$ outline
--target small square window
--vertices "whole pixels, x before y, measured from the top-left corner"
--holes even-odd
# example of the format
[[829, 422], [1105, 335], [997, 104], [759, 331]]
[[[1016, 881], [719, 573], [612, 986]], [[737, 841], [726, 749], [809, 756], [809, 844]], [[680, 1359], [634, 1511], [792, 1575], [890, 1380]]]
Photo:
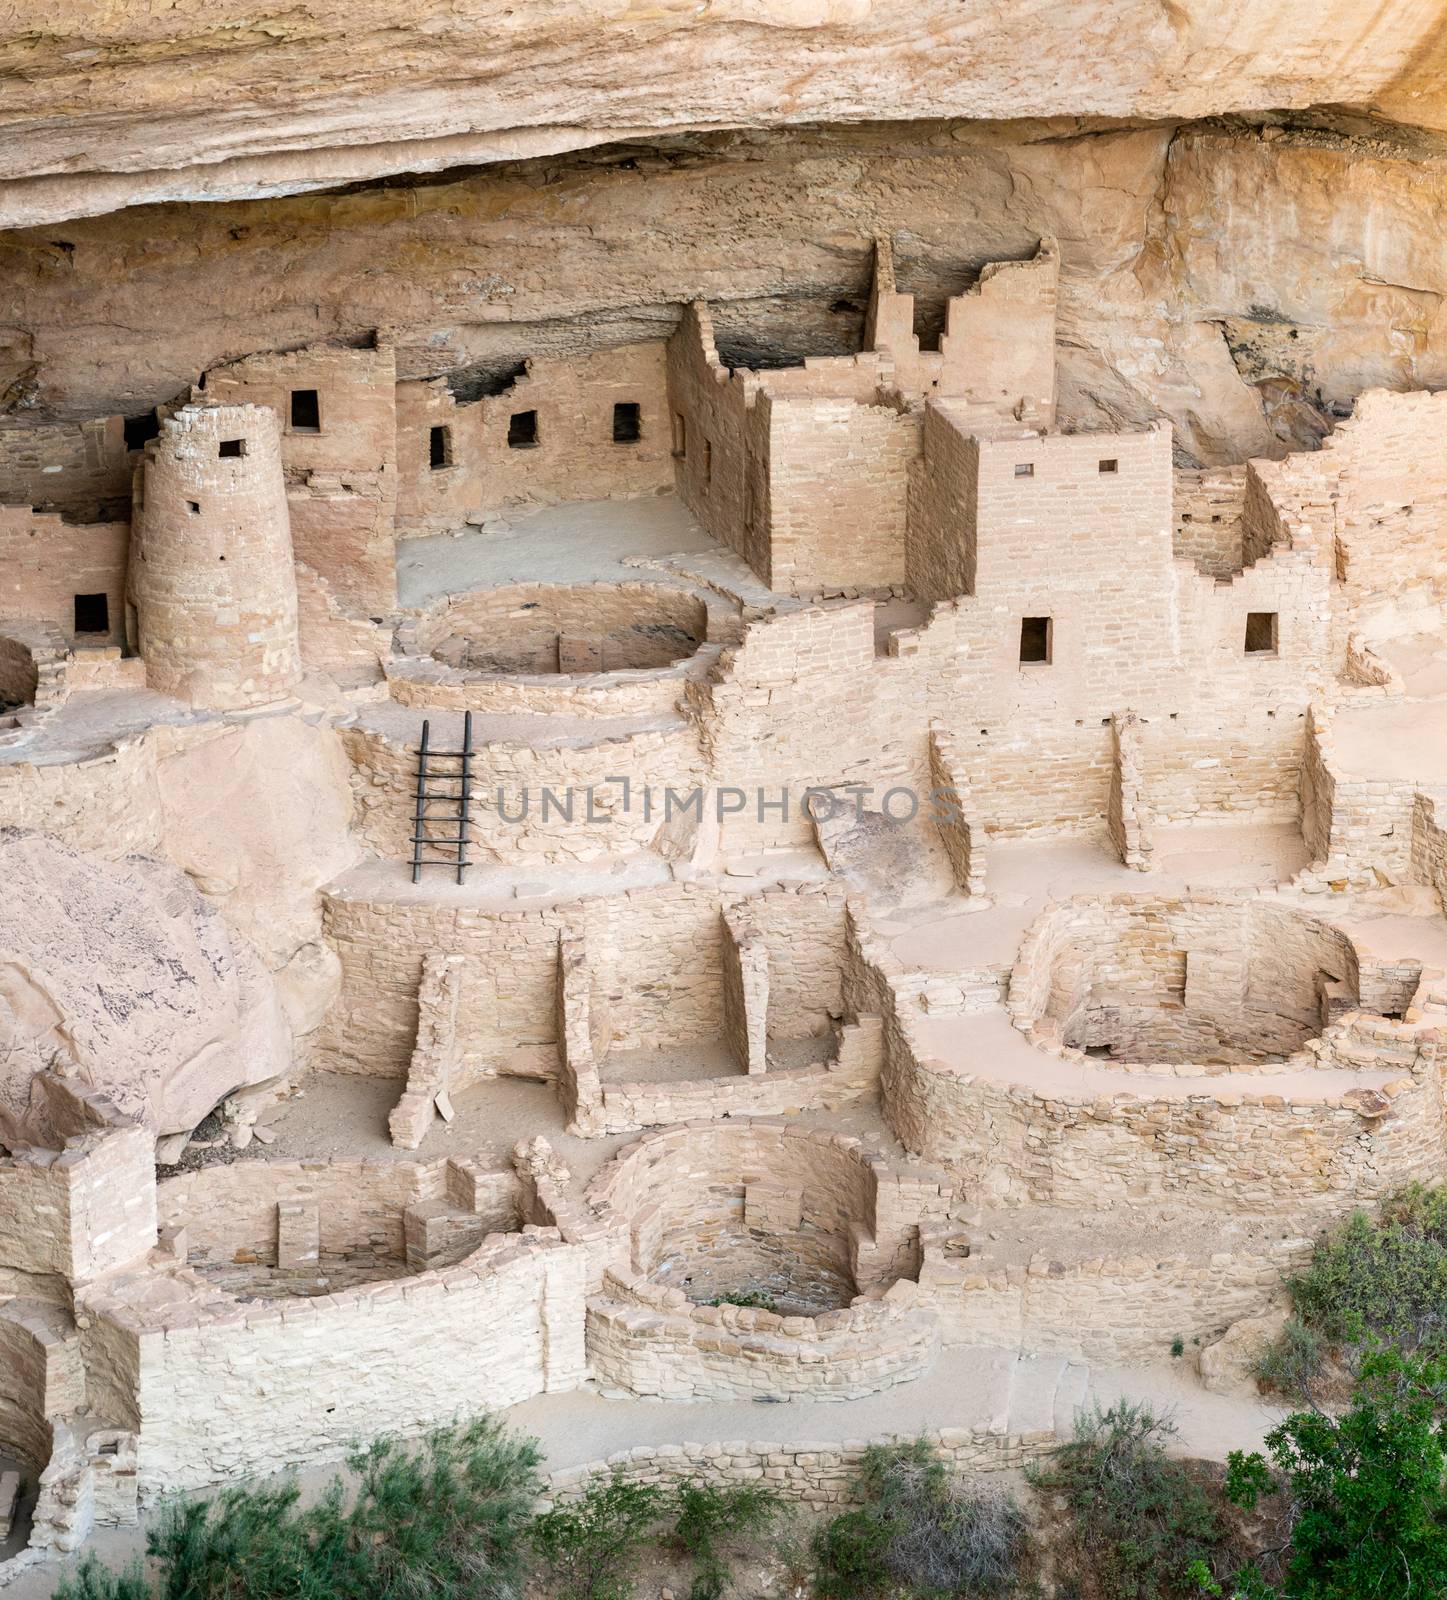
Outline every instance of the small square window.
[[1102, 474], [1116, 474], [1118, 471], [1118, 459], [1114, 458], [1100, 459], [1098, 465], [1098, 472]]
[[94, 594], [78, 594], [74, 596], [74, 634], [109, 634], [110, 630], [108, 602], [108, 596], [104, 593]]
[[450, 427], [443, 425], [431, 427], [429, 431], [429, 468], [434, 471], [449, 467], [453, 464], [451, 434]]
[[297, 389], [290, 392], [290, 429], [295, 432], [320, 432], [319, 393], [314, 389]]
[[510, 448], [535, 448], [539, 442], [538, 427], [538, 419], [536, 410], [529, 410], [511, 414], [509, 422], [507, 443]]
[[1014, 476], [1018, 478], [1034, 477], [1034, 462], [1027, 462], [1025, 463], [1017, 463], [1014, 467]]
[[613, 405], [612, 436], [614, 443], [635, 443], [641, 440], [641, 409], [639, 403], [627, 402], [620, 402]]
[[1278, 613], [1248, 613], [1246, 620], [1245, 637], [1245, 654], [1276, 654], [1278, 647]]
[[1049, 663], [1052, 659], [1053, 635], [1053, 625], [1051, 617], [1024, 617], [1021, 622], [1019, 658], [1022, 664]]
[[194, 516], [199, 515], [201, 511], [201, 507], [199, 502], [191, 501], [187, 501], [187, 505], [189, 514]]
[[222, 458], [240, 458], [246, 455], [246, 441], [241, 438], [219, 440], [218, 446], [218, 455]]

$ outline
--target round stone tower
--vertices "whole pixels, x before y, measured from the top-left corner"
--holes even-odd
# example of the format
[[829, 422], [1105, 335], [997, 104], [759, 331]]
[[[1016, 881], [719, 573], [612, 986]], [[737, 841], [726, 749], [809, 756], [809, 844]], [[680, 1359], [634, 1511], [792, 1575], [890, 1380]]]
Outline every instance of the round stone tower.
[[159, 436], [148, 447], [138, 484], [130, 574], [130, 600], [135, 610], [136, 638], [150, 687], [202, 707], [238, 709], [272, 702], [289, 694], [300, 677], [297, 593], [277, 415], [267, 406], [187, 406], [165, 421]]

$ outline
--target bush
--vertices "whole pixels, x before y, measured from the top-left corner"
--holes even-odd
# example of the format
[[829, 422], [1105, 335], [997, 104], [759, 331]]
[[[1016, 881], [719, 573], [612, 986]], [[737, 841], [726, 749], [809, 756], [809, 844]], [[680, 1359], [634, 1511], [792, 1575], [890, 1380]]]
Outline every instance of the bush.
[[754, 1483], [717, 1487], [686, 1479], [676, 1490], [677, 1519], [670, 1539], [677, 1549], [694, 1560], [695, 1570], [689, 1600], [719, 1600], [727, 1588], [728, 1574], [724, 1548], [731, 1540], [764, 1531], [776, 1518], [781, 1510], [777, 1496], [763, 1485]]
[[1286, 1281], [1302, 1321], [1332, 1342], [1357, 1347], [1373, 1342], [1438, 1353], [1447, 1351], [1447, 1189], [1414, 1185], [1383, 1206], [1377, 1219], [1358, 1211], [1338, 1229], [1318, 1243], [1309, 1267]]
[[[315, 1506], [302, 1510], [295, 1481], [275, 1486], [228, 1489], [213, 1498], [171, 1504], [148, 1534], [147, 1549], [158, 1565], [160, 1600], [455, 1600], [511, 1600], [522, 1577], [527, 1530], [541, 1485], [535, 1443], [511, 1436], [493, 1419], [482, 1418], [460, 1429], [437, 1429], [417, 1448], [384, 1439], [349, 1457], [354, 1487], [335, 1477]], [[139, 1600], [149, 1592], [136, 1573], [123, 1574], [108, 1587], [94, 1572], [66, 1600]]]
[[923, 1439], [901, 1446], [875, 1446], [866, 1451], [853, 1488], [864, 1504], [833, 1519], [816, 1534], [814, 1551], [819, 1567], [819, 1594], [845, 1600], [887, 1592], [911, 1596], [986, 1596], [1005, 1593], [1015, 1586], [1029, 1549], [1026, 1518], [1012, 1499], [951, 1475]]
[[117, 1575], [105, 1567], [92, 1555], [86, 1555], [73, 1575], [64, 1576], [53, 1593], [52, 1600], [149, 1600], [151, 1591], [138, 1560]]
[[1286, 1321], [1278, 1337], [1264, 1349], [1253, 1365], [1253, 1373], [1263, 1387], [1271, 1391], [1294, 1396], [1303, 1394], [1321, 1373], [1325, 1362], [1325, 1352], [1320, 1338], [1315, 1331], [1297, 1318]]
[[595, 1479], [578, 1501], [558, 1506], [535, 1519], [532, 1532], [533, 1543], [562, 1584], [556, 1593], [567, 1600], [625, 1600], [633, 1593], [633, 1579], [640, 1548], [660, 1519], [666, 1500], [662, 1490], [614, 1476]]
[[[1291, 1496], [1293, 1526], [1280, 1589], [1265, 1583], [1256, 1567], [1247, 1567], [1233, 1579], [1232, 1592], [1253, 1600], [1409, 1600], [1447, 1593], [1447, 1440], [1441, 1411], [1447, 1392], [1447, 1362], [1383, 1350], [1364, 1357], [1350, 1409], [1338, 1419], [1316, 1410], [1294, 1413], [1266, 1437], [1269, 1457], [1282, 1478], [1278, 1481], [1261, 1454], [1232, 1453], [1226, 1491], [1237, 1504], [1253, 1511], [1261, 1495], [1284, 1486]], [[1207, 1593], [1224, 1594], [1223, 1587], [1198, 1574]]]
[[1060, 1535], [1060, 1568], [1081, 1595], [1094, 1600], [1167, 1600], [1199, 1592], [1188, 1567], [1213, 1574], [1226, 1565], [1231, 1531], [1204, 1482], [1188, 1465], [1167, 1456], [1164, 1442], [1176, 1429], [1143, 1405], [1121, 1402], [1077, 1417], [1074, 1439], [1055, 1452], [1049, 1463], [1031, 1475], [1037, 1488], [1062, 1498], [1068, 1516]]
[[777, 1313], [777, 1303], [774, 1297], [764, 1291], [752, 1290], [743, 1290], [715, 1297], [706, 1303], [715, 1307], [727, 1305], [743, 1308], [760, 1309], [773, 1313]]

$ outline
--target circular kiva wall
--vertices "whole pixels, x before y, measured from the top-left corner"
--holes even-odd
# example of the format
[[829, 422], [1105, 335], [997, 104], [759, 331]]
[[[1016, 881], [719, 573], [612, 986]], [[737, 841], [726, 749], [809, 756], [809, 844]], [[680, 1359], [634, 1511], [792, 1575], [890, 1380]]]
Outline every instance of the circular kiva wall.
[[455, 596], [426, 616], [418, 640], [433, 658], [456, 670], [485, 675], [569, 675], [668, 667], [693, 655], [707, 636], [707, 609], [703, 600], [685, 588], [649, 583], [593, 583], [574, 585], [522, 585]]
[[[852, 1398], [922, 1374], [938, 1349], [934, 1317], [918, 1301], [920, 1199], [851, 1138], [773, 1124], [746, 1122], [731, 1126], [691, 1127], [654, 1135], [625, 1150], [592, 1184], [588, 1201], [626, 1243], [588, 1309], [588, 1351], [593, 1374], [606, 1388], [674, 1398], [738, 1396]], [[921, 1186], [936, 1207], [941, 1197], [936, 1185]]]
[[1281, 1061], [1321, 1034], [1333, 1014], [1358, 1005], [1360, 980], [1357, 951], [1341, 930], [1279, 902], [1224, 896], [1159, 897], [1122, 895], [1081, 898], [1049, 909], [1026, 936], [1012, 975], [1008, 1001], [1013, 1021], [1039, 1045], [1076, 1049], [1119, 1065], [1180, 1064], [1247, 1066]]

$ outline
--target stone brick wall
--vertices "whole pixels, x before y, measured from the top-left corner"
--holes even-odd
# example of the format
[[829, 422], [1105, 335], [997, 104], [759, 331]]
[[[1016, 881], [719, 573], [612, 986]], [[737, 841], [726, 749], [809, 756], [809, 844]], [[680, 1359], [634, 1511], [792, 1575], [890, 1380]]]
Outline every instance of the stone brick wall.
[[[665, 390], [663, 341], [654, 341], [569, 357], [534, 356], [513, 383], [497, 394], [459, 401], [446, 380], [402, 382], [397, 389], [398, 527], [404, 535], [459, 527], [470, 516], [495, 508], [641, 495], [672, 484], [671, 444]], [[620, 404], [638, 406], [639, 439], [614, 441], [614, 406]], [[531, 411], [536, 413], [536, 444], [509, 446], [511, 417]], [[431, 429], [446, 428], [444, 462], [432, 465]]]
[[[366, 1285], [331, 1295], [242, 1307], [227, 1297], [192, 1294], [169, 1306], [145, 1294], [146, 1278], [109, 1283], [86, 1294], [85, 1311], [129, 1339], [137, 1354], [135, 1407], [141, 1426], [140, 1484], [143, 1497], [274, 1469], [278, 1461], [325, 1461], [386, 1432], [411, 1432], [477, 1410], [502, 1408], [538, 1393], [575, 1387], [584, 1378], [583, 1327], [585, 1253], [543, 1228], [494, 1239], [458, 1266], [396, 1282]], [[244, 1405], [217, 1402], [245, 1395]]]
[[1013, 1020], [1040, 1047], [1108, 1045], [1114, 1065], [1149, 1064], [1151, 1070], [1178, 1065], [1271, 1063], [1298, 1050], [1325, 1028], [1323, 984], [1332, 984], [1353, 1003], [1360, 989], [1360, 964], [1355, 947], [1342, 931], [1293, 907], [1242, 895], [1204, 894], [1171, 898], [1123, 895], [1080, 897], [1047, 910], [1025, 935], [1016, 956], [1007, 1003]]
[[[439, 949], [462, 957], [457, 1037], [458, 1058], [471, 1072], [520, 1071], [550, 1077], [556, 1066], [557, 951], [560, 934], [585, 937], [594, 985], [610, 996], [607, 1045], [619, 1049], [664, 1048], [718, 1037], [723, 1020], [722, 907], [750, 894], [745, 888], [727, 897], [709, 886], [676, 883], [546, 908], [509, 911], [330, 894], [326, 899], [326, 935], [342, 961], [341, 992], [325, 1023], [319, 1047], [332, 1068], [393, 1077], [404, 1077], [417, 1033], [417, 997], [425, 954]], [[794, 883], [757, 895], [749, 902], [770, 954], [769, 1029], [778, 1038], [823, 1034], [840, 1005], [840, 969], [844, 948], [843, 893], [838, 887]]]
[[[665, 1399], [844, 1400], [859, 1398], [925, 1375], [939, 1350], [936, 1318], [905, 1293], [856, 1298], [849, 1307], [813, 1316], [781, 1316], [762, 1309], [691, 1304], [681, 1290], [665, 1288], [616, 1269], [606, 1274], [602, 1294], [589, 1299], [587, 1318], [587, 1347], [591, 1375], [608, 1392]], [[914, 1290], [913, 1284], [900, 1283], [896, 1291]]]
[[75, 642], [75, 596], [105, 594], [110, 631], [99, 636], [83, 635], [83, 642], [119, 645], [124, 641], [125, 586], [130, 527], [128, 522], [69, 523], [54, 513], [36, 513], [28, 507], [0, 506], [0, 617], [21, 617], [52, 624], [71, 643]]
[[[398, 497], [396, 367], [392, 346], [381, 340], [372, 348], [320, 345], [289, 352], [267, 352], [209, 370], [192, 399], [214, 404], [268, 407], [276, 414], [296, 556], [320, 574], [339, 597], [365, 614], [387, 612], [395, 606], [394, 544]], [[296, 391], [316, 392], [318, 427], [294, 425], [291, 398]]]
[[97, 521], [104, 514], [112, 514], [111, 504], [128, 498], [136, 455], [126, 449], [122, 417], [110, 416], [79, 422], [31, 423], [8, 417], [0, 420], [0, 493], [8, 505], [62, 510], [78, 520]]
[[[691, 1478], [715, 1485], [762, 1481], [786, 1498], [799, 1499], [816, 1511], [854, 1504], [850, 1490], [867, 1446], [867, 1441], [775, 1443], [741, 1441], [638, 1446], [600, 1460], [553, 1474], [549, 1484], [554, 1503], [581, 1498], [593, 1478], [604, 1472], [632, 1482], [672, 1486]], [[983, 1429], [961, 1430], [930, 1432], [925, 1435], [948, 1468], [962, 1474], [1017, 1470], [1054, 1449], [1059, 1442], [1053, 1431], [1015, 1435]], [[882, 1436], [876, 1443], [908, 1443], [913, 1436]]]
[[988, 1242], [974, 1243], [966, 1258], [945, 1264], [927, 1253], [920, 1277], [922, 1300], [937, 1310], [946, 1342], [1025, 1348], [1095, 1362], [1160, 1362], [1169, 1355], [1174, 1341], [1209, 1343], [1237, 1319], [1258, 1314], [1265, 1299], [1278, 1289], [1283, 1276], [1302, 1267], [1311, 1255], [1314, 1240], [1308, 1232], [1254, 1248], [1240, 1246], [1207, 1255], [1106, 1254], [1083, 1261], [1062, 1261], [1045, 1251], [1023, 1260], [1000, 1260]]
[[145, 738], [120, 742], [112, 752], [72, 763], [36, 764], [20, 760], [0, 761], [0, 811], [9, 825], [52, 833], [76, 850], [95, 851], [112, 860], [134, 852], [154, 853], [160, 850], [163, 833], [159, 796], [155, 785], [155, 755], [153, 743]]
[[[665, 826], [664, 793], [670, 787], [684, 800], [703, 779], [697, 733], [692, 724], [677, 717], [611, 728], [605, 723], [588, 742], [579, 742], [565, 730], [559, 738], [489, 737], [486, 728], [478, 730], [470, 824], [472, 862], [596, 862], [609, 854], [650, 847]], [[353, 790], [358, 808], [358, 831], [368, 847], [385, 858], [409, 861], [415, 814], [415, 787], [421, 716], [414, 733], [402, 738], [358, 723], [343, 730], [342, 738], [353, 765]], [[459, 748], [460, 717], [446, 729], [433, 720], [433, 747]], [[638, 798], [629, 800], [615, 778], [627, 774]], [[456, 831], [446, 818], [438, 832]], [[641, 798], [645, 789], [652, 795], [651, 807]]]
[[316, 1210], [319, 1220], [319, 1247], [322, 1258], [357, 1255], [402, 1261], [405, 1255], [404, 1211], [433, 1201], [450, 1200], [477, 1219], [484, 1232], [510, 1232], [518, 1226], [518, 1180], [510, 1168], [488, 1173], [470, 1163], [441, 1160], [428, 1163], [321, 1161], [302, 1163], [246, 1162], [207, 1168], [166, 1180], [157, 1189], [157, 1221], [163, 1230], [184, 1230], [187, 1262], [193, 1266], [222, 1265], [247, 1258], [259, 1267], [278, 1265], [277, 1207], [300, 1203]]
[[975, 593], [977, 559], [976, 515], [979, 496], [979, 452], [969, 430], [968, 409], [948, 402], [935, 402], [924, 408], [921, 458], [914, 466], [910, 481], [906, 539], [906, 579], [910, 593], [923, 600], [946, 600]]
[[[0, 1441], [34, 1469], [47, 1464], [51, 1453], [51, 1372], [55, 1346], [48, 1347], [34, 1312], [28, 1314], [25, 1301], [0, 1302]], [[84, 1402], [83, 1380], [75, 1403]]]
[[906, 500], [910, 464], [919, 453], [920, 417], [890, 405], [860, 405], [852, 399], [772, 396], [765, 392], [757, 402], [767, 434], [768, 499], [765, 509], [754, 508], [754, 517], [767, 517], [770, 587], [785, 594], [813, 594], [850, 588], [880, 589], [904, 584]]
[[1173, 471], [1174, 495], [1173, 551], [1177, 559], [1191, 562], [1198, 571], [1219, 578], [1228, 578], [1245, 566], [1243, 539], [1244, 502], [1248, 469], [1245, 465], [1202, 469], [1178, 468]]
[[156, 1226], [153, 1135], [113, 1114], [113, 1126], [75, 1133], [60, 1150], [27, 1149], [0, 1161], [0, 1269], [37, 1279], [29, 1291], [48, 1295], [51, 1278], [80, 1283], [134, 1261], [154, 1245]]

